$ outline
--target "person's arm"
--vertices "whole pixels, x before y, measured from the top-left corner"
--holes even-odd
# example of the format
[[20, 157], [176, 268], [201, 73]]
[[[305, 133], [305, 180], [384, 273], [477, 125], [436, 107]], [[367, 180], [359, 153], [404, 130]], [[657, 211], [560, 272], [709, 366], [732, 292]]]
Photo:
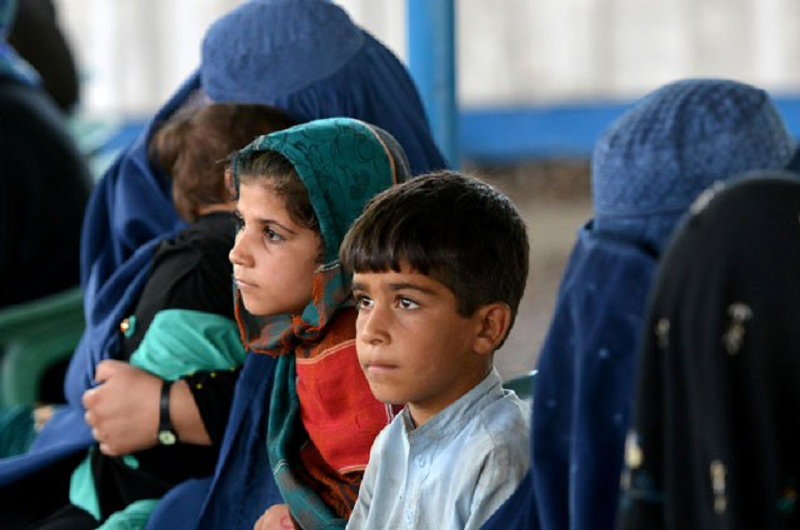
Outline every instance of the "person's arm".
[[[105, 361], [98, 365], [96, 379], [104, 384], [85, 392], [86, 422], [93, 428], [101, 450], [108, 455], [126, 454], [158, 445], [157, 433], [160, 410], [160, 397], [163, 381], [150, 373], [117, 361]], [[172, 254], [169, 259], [159, 262], [148, 280], [148, 285], [169, 285], [170, 292], [160, 309], [182, 309], [207, 312], [232, 311], [229, 263], [225, 252], [211, 252], [199, 253], [191, 251]], [[170, 395], [170, 418], [179, 440], [185, 443], [208, 445], [221, 440], [232, 400], [238, 370], [237, 372], [199, 372], [173, 384]], [[181, 277], [179, 283], [174, 283], [173, 277]]]
[[[173, 420], [179, 439], [187, 443], [201, 443], [205, 445], [220, 445], [224, 435], [233, 399], [236, 384], [241, 369], [216, 371], [202, 371], [183, 378], [180, 383], [176, 383], [173, 387], [179, 387], [181, 394], [178, 399], [185, 406], [189, 406], [191, 410], [180, 409], [175, 411], [176, 415]], [[187, 401], [186, 391], [190, 394], [191, 400]]]
[[[112, 456], [128, 454], [158, 445], [157, 433], [159, 422], [160, 407], [159, 402], [163, 380], [145, 371], [120, 361], [103, 361], [97, 367], [97, 381], [104, 383], [84, 393], [83, 401], [86, 412], [85, 417], [103, 453]], [[208, 445], [220, 442], [230, 408], [237, 372], [222, 372], [215, 378], [209, 376], [202, 403], [211, 428], [206, 428], [202, 408], [198, 406], [194, 392], [199, 390], [190, 388], [190, 381], [177, 380], [170, 390], [170, 411], [171, 421], [180, 441], [187, 444]], [[201, 372], [193, 376], [194, 381], [201, 380], [204, 376]]]

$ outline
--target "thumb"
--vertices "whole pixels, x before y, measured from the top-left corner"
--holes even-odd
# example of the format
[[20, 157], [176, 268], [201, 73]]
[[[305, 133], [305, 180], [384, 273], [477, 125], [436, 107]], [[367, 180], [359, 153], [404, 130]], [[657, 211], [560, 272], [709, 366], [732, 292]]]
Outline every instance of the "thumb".
[[95, 375], [95, 381], [99, 383], [107, 380], [114, 376], [126, 363], [115, 360], [104, 360], [98, 364]]

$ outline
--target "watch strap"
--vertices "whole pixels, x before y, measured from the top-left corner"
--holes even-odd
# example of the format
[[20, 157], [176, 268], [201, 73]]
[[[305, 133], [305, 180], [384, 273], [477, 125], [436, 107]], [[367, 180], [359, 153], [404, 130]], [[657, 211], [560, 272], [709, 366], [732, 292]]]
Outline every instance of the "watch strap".
[[158, 439], [160, 444], [165, 445], [173, 445], [177, 440], [177, 435], [172, 424], [170, 414], [170, 392], [173, 382], [165, 380], [161, 389], [160, 404], [160, 410], [158, 432]]

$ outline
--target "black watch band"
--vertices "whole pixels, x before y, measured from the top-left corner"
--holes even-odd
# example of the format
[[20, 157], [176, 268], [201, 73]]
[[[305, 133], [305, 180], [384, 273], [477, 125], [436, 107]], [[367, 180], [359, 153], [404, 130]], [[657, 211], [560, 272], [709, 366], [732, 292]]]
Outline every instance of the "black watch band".
[[172, 424], [170, 416], [170, 392], [173, 382], [165, 380], [162, 387], [160, 399], [160, 416], [158, 430], [158, 440], [161, 445], [174, 445], [177, 441], [177, 435]]

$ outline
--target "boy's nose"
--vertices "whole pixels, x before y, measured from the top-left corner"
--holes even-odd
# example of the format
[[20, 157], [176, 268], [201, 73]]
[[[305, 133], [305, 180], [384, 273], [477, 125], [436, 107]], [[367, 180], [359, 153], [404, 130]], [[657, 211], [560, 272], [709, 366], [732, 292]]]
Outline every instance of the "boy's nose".
[[244, 231], [242, 229], [236, 236], [233, 248], [229, 251], [229, 260], [234, 265], [249, 267], [253, 266], [253, 260], [252, 255], [249, 251]]
[[390, 338], [386, 321], [386, 316], [380, 308], [375, 307], [368, 311], [361, 311], [358, 316], [357, 323], [357, 336], [358, 340], [370, 345], [379, 345], [388, 343]]

